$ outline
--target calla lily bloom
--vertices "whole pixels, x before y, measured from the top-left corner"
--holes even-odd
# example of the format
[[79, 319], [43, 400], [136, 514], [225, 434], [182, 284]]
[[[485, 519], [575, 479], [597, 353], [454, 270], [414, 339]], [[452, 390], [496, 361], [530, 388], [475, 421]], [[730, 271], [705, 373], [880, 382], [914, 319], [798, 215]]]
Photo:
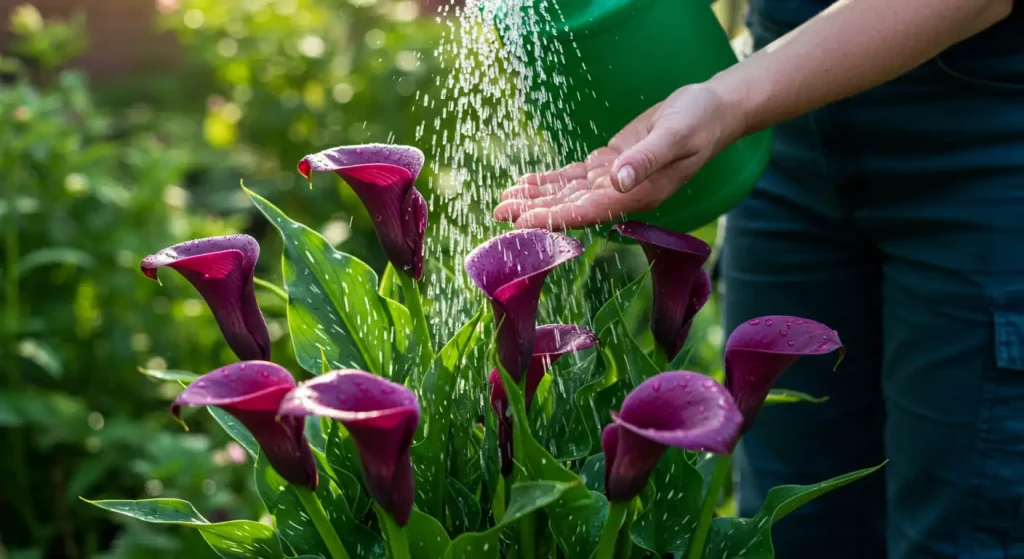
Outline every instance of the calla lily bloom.
[[693, 318], [706, 303], [711, 294], [711, 282], [703, 266], [712, 251], [707, 243], [691, 235], [675, 233], [655, 226], [634, 221], [628, 221], [616, 225], [615, 230], [622, 236], [639, 242], [652, 266], [651, 271], [653, 298], [651, 325], [655, 340], [670, 360], [676, 356], [685, 343]]
[[[527, 372], [524, 400], [528, 410], [536, 390], [548, 369], [563, 355], [587, 349], [597, 344], [597, 338], [590, 330], [573, 325], [563, 324], [555, 324], [536, 327], [534, 350]], [[498, 432], [498, 440], [502, 474], [507, 477], [512, 471], [512, 419], [508, 412], [508, 401], [499, 370], [495, 368], [489, 376], [491, 406], [499, 419]]]
[[271, 350], [267, 326], [256, 300], [253, 280], [255, 267], [260, 251], [257, 241], [248, 235], [231, 235], [193, 240], [166, 248], [145, 258], [141, 264], [142, 273], [155, 280], [160, 267], [167, 266], [177, 271], [189, 281], [203, 297], [212, 311], [229, 346], [240, 360], [269, 360]]
[[372, 217], [382, 247], [392, 264], [416, 280], [422, 278], [423, 258], [423, 241], [427, 223], [427, 206], [423, 197], [413, 186], [424, 164], [424, 155], [419, 149], [409, 146], [377, 144], [341, 146], [305, 156], [298, 164], [298, 171], [310, 181], [312, 172], [333, 171], [351, 187]]
[[725, 354], [725, 383], [744, 418], [743, 431], [749, 430], [756, 419], [770, 390], [784, 371], [802, 356], [827, 354], [839, 350], [841, 360], [844, 348], [836, 331], [823, 324], [811, 320], [788, 316], [766, 316], [753, 319], [737, 327], [727, 339]]
[[366, 372], [354, 370], [339, 370], [327, 373], [302, 383], [284, 399], [279, 409], [279, 415], [298, 417], [314, 415], [336, 419], [345, 426], [358, 448], [363, 468], [365, 481], [372, 498], [402, 526], [408, 522], [414, 502], [414, 484], [411, 467], [410, 448], [420, 417], [420, 409], [415, 395], [404, 386]]
[[526, 371], [534, 351], [535, 320], [540, 294], [545, 278], [553, 268], [582, 254], [583, 248], [579, 242], [565, 235], [538, 229], [515, 230], [493, 238], [474, 249], [466, 259], [465, 266], [470, 277], [490, 300], [497, 329], [497, 347], [499, 362], [517, 383]]
[[315, 490], [318, 483], [317, 471], [310, 448], [304, 433], [304, 420], [292, 417], [278, 418], [278, 408], [284, 397], [297, 386], [294, 379], [287, 370], [273, 363], [262, 361], [247, 361], [226, 366], [201, 376], [184, 389], [173, 402], [171, 409], [173, 415], [180, 419], [180, 406], [216, 406], [231, 414], [247, 428], [259, 444], [271, 465], [283, 478], [291, 483]]
[[614, 423], [607, 425], [601, 435], [606, 467], [606, 492], [609, 499], [615, 501], [629, 501], [643, 490], [657, 462], [669, 446], [695, 451], [709, 451], [721, 454], [731, 453], [739, 437], [743, 418], [726, 388], [706, 375], [685, 371], [660, 373], [638, 385], [624, 400], [620, 411], [611, 413]]

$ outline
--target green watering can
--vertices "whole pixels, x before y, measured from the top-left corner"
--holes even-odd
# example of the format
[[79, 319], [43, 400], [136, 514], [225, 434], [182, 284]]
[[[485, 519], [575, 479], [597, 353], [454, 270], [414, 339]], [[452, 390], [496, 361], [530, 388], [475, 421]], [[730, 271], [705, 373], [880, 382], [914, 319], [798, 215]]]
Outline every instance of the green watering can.
[[[582, 135], [579, 139], [588, 152], [607, 144], [610, 138], [634, 118], [684, 85], [704, 81], [737, 61], [734, 51], [707, 0], [557, 0], [561, 15], [552, 12], [544, 43], [549, 53], [558, 42], [566, 61], [558, 69], [569, 81], [575, 106], [569, 117], [577, 123]], [[702, 170], [656, 210], [627, 217], [679, 232], [691, 231], [714, 220], [736, 204], [751, 191], [769, 161], [772, 132], [766, 130], [739, 140], [708, 162]]]

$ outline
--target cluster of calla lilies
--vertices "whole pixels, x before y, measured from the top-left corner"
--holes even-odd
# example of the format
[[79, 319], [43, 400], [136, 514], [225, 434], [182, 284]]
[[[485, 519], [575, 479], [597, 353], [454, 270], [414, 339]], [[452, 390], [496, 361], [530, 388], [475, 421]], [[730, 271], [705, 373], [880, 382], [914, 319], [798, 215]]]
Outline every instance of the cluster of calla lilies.
[[[254, 269], [260, 252], [256, 240], [243, 234], [190, 241], [165, 249], [142, 260], [142, 271], [154, 280], [160, 267], [170, 267], [186, 278], [206, 300], [230, 347], [241, 361], [207, 373], [188, 385], [173, 402], [172, 411], [177, 417], [182, 406], [216, 406], [236, 417], [252, 434], [272, 467], [289, 483], [313, 490], [318, 484], [317, 467], [304, 432], [305, 417], [317, 416], [338, 420], [357, 445], [368, 495], [401, 526], [407, 524], [415, 502], [410, 448], [421, 416], [415, 393], [406, 386], [364, 371], [336, 369], [298, 384], [290, 372], [271, 362], [270, 339], [254, 290]], [[786, 316], [755, 317], [733, 331], [725, 344], [725, 385], [704, 374], [686, 371], [663, 372], [640, 382], [607, 419], [600, 442], [605, 454], [605, 493], [611, 502], [628, 502], [640, 495], [660, 458], [669, 447], [728, 455], [755, 420], [774, 382], [798, 357], [843, 350], [837, 332], [815, 321]], [[599, 346], [598, 336], [583, 326], [568, 324], [535, 324], [545, 277], [558, 266], [583, 254], [582, 244], [569, 236], [538, 229], [511, 231], [484, 242], [467, 256], [464, 269], [491, 303], [497, 364], [489, 376], [490, 404], [496, 414], [501, 474], [509, 477], [514, 466], [513, 421], [503, 377], [521, 384], [527, 409], [546, 373], [561, 356]], [[404, 146], [366, 145], [331, 149], [302, 158], [297, 170], [308, 179], [313, 172], [334, 171], [351, 187], [371, 214], [383, 251], [405, 282], [421, 280], [428, 206], [413, 185], [425, 161], [419, 149]], [[711, 282], [703, 266], [712, 251], [698, 238], [630, 220], [613, 227], [618, 236], [641, 245], [648, 259], [653, 290], [651, 329], [658, 349], [670, 363], [683, 348], [694, 317], [711, 295]]]

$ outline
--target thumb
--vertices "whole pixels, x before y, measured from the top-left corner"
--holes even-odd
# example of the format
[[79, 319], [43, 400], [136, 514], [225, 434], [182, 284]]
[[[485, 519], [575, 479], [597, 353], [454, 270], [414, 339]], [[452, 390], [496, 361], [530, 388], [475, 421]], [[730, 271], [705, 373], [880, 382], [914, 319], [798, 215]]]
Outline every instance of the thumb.
[[680, 131], [672, 127], [655, 125], [650, 133], [620, 155], [614, 162], [611, 169], [610, 178], [613, 187], [623, 193], [628, 192], [657, 172], [681, 157], [680, 148], [682, 137]]

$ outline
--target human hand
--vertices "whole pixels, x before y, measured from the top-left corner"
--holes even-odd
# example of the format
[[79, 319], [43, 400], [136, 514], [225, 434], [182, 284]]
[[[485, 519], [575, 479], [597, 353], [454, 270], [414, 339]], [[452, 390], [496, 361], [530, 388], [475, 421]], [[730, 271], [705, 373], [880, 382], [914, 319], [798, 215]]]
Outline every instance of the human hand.
[[685, 86], [636, 118], [614, 137], [607, 146], [596, 150], [583, 161], [569, 165], [560, 170], [526, 175], [502, 194], [502, 200], [494, 211], [494, 219], [513, 222], [516, 228], [541, 227], [556, 230], [580, 228], [615, 220], [629, 213], [653, 210], [693, 176], [713, 156], [742, 135], [744, 128], [742, 112], [734, 108], [721, 93], [707, 83]]

